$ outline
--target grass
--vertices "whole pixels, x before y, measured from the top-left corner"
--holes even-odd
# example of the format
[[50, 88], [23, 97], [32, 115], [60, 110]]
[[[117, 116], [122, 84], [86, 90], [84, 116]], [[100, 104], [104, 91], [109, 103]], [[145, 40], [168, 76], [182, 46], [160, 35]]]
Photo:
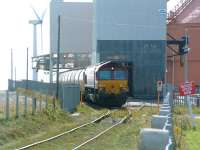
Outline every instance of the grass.
[[25, 117], [22, 117], [18, 119], [12, 119], [8, 121], [1, 120], [0, 123], [0, 149], [3, 150], [15, 149], [15, 148], [23, 146], [34, 142], [40, 140], [53, 136], [81, 124], [84, 122], [88, 122], [89, 120], [93, 120], [96, 115], [96, 117], [106, 111], [104, 109], [98, 110], [98, 111], [85, 105], [84, 105], [77, 107], [77, 112], [81, 112], [79, 117], [73, 117], [66, 113], [58, 109], [56, 110], [58, 111], [52, 111], [52, 109], [49, 109], [45, 110], [37, 115], [33, 116], [32, 115], [28, 115], [24, 118]]
[[[28, 114], [25, 118], [21, 117], [18, 119], [12, 119], [8, 121], [0, 121], [0, 150], [8, 150], [18, 148], [31, 143], [48, 138], [55, 135], [63, 132], [70, 129], [94, 119], [107, 111], [106, 109], [100, 109], [102, 108], [95, 109], [84, 104], [78, 107], [76, 111], [80, 113], [80, 117], [73, 117], [67, 113], [65, 113], [59, 109], [54, 112], [50, 109], [45, 110], [41, 112], [34, 116]], [[152, 114], [156, 114], [157, 108], [144, 107], [140, 112], [132, 111], [132, 117], [124, 124], [118, 126], [99, 138], [95, 142], [91, 142], [90, 144], [83, 147], [80, 149], [87, 150], [102, 150], [106, 149], [111, 150], [136, 150], [137, 146], [139, 133], [141, 128], [150, 127], [150, 122]], [[92, 125], [92, 128], [86, 127], [82, 130], [72, 134], [70, 137], [62, 137], [59, 141], [59, 139], [54, 142], [46, 144], [39, 148], [35, 147], [32, 149], [43, 150], [52, 150], [57, 149], [62, 150], [70, 149], [75, 146], [81, 143], [87, 139], [94, 136], [98, 132], [100, 132], [112, 124], [109, 123], [110, 119], [106, 121], [101, 123]], [[127, 111], [122, 109], [121, 111], [117, 111], [112, 113], [111, 117], [116, 120], [123, 118], [123, 116], [127, 114]]]
[[197, 126], [196, 130], [190, 130], [186, 131], [185, 135], [186, 134], [185, 140], [186, 139], [189, 149], [190, 150], [199, 150], [200, 148], [200, 140], [199, 142], [200, 136], [200, 120], [196, 120], [196, 124]]
[[144, 109], [139, 112], [132, 112], [133, 116], [127, 123], [120, 125], [110, 131], [104, 135], [100, 137], [95, 141], [81, 148], [81, 150], [126, 150], [137, 150], [138, 148], [138, 139], [141, 127], [142, 128], [150, 127], [150, 122], [152, 114], [154, 114], [156, 113], [156, 109], [152, 109], [148, 107], [145, 107]]
[[[195, 121], [196, 125], [196, 128], [193, 129], [191, 125], [191, 120], [187, 114], [188, 114], [188, 111], [186, 107], [175, 107], [174, 112], [174, 130], [176, 145], [176, 149], [179, 150], [196, 150], [200, 149], [200, 144], [199, 140], [200, 136], [200, 119], [196, 119]], [[200, 108], [194, 107], [193, 109], [193, 113], [196, 114], [200, 114]]]

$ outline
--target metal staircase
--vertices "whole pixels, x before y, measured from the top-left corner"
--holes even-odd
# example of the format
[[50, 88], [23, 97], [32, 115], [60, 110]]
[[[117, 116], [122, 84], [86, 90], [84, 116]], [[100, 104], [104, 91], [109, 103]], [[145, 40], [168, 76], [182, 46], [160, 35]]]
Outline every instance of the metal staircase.
[[173, 11], [170, 11], [167, 15], [167, 22], [168, 24], [174, 22], [177, 17], [183, 12], [185, 8], [188, 8], [186, 7], [190, 5], [189, 4], [194, 0], [180, 0], [180, 2], [175, 6]]

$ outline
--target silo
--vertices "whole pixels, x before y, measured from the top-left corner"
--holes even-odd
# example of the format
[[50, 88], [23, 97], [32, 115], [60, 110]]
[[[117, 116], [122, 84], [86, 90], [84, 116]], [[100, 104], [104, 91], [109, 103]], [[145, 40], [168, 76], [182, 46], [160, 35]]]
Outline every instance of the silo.
[[93, 62], [98, 62], [113, 59], [129, 61], [133, 63], [132, 70], [133, 70], [132, 77], [132, 93], [135, 98], [146, 99], [150, 99], [155, 98], [156, 94], [156, 84], [157, 80], [164, 80], [165, 72], [165, 63], [166, 33], [166, 0], [155, 0], [151, 1], [147, 0], [94, 0], [94, 17], [95, 23], [93, 29]]

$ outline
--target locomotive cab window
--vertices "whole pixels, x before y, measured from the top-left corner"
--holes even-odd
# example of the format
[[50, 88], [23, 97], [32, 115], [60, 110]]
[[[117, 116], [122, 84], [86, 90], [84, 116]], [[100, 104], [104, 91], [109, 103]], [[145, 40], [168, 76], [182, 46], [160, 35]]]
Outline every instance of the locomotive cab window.
[[102, 80], [111, 80], [112, 77], [111, 72], [112, 71], [109, 71], [103, 70], [99, 72], [99, 79]]
[[127, 72], [128, 71], [122, 70], [117, 70], [115, 71], [114, 72], [114, 79], [119, 80], [126, 80], [128, 75]]

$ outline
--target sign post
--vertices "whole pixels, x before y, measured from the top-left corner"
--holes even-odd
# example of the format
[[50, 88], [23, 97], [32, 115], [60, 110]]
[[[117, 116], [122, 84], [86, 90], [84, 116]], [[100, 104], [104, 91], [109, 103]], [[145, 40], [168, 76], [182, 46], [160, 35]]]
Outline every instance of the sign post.
[[192, 94], [195, 94], [196, 88], [194, 82], [185, 82], [184, 84], [180, 85], [179, 90], [180, 96], [185, 96], [187, 103], [189, 111], [190, 116], [191, 114], [192, 124], [193, 129], [195, 126], [194, 116], [192, 112], [192, 105], [190, 99], [190, 97], [188, 97]]
[[162, 91], [163, 85], [162, 81], [157, 81], [157, 97], [158, 95], [157, 100], [158, 110], [159, 112], [160, 104], [160, 94]]
[[[184, 76], [185, 84], [187, 84], [186, 86], [187, 88], [186, 88], [187, 90], [185, 91], [191, 91], [188, 89], [192, 89], [190, 88], [188, 88], [188, 58], [188, 54], [187, 54], [189, 51], [189, 46], [188, 48], [189, 43], [188, 36], [188, 30], [186, 27], [185, 32], [185, 42], [184, 53], [185, 51], [184, 58]], [[194, 116], [192, 112], [192, 107], [189, 95], [193, 93], [188, 92], [187, 94], [186, 92], [185, 101], [187, 101], [187, 102], [189, 113], [191, 117], [192, 122], [192, 126], [194, 129], [195, 125]], [[191, 87], [191, 85], [189, 86], [190, 87]]]

